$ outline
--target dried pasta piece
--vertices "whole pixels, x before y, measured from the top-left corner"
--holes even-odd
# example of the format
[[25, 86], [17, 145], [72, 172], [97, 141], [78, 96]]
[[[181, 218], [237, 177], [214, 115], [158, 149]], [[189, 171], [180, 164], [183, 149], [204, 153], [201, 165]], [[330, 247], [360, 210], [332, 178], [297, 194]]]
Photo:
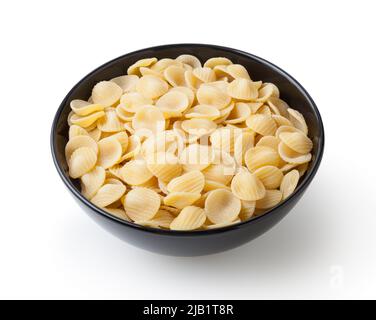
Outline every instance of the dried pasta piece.
[[271, 135], [273, 136], [277, 130], [277, 126], [275, 122], [272, 117], [267, 115], [261, 114], [254, 114], [247, 118], [246, 123], [249, 128], [258, 133], [265, 136]]
[[201, 64], [200, 60], [196, 57], [192, 55], [186, 54], [182, 54], [182, 55], [177, 56], [176, 61], [182, 62], [181, 63], [190, 65], [193, 69], [202, 67], [201, 66]]
[[80, 136], [87, 136], [89, 135], [87, 131], [83, 128], [79, 126], [75, 125], [71, 125], [69, 129], [69, 139], [72, 139], [73, 137]]
[[254, 175], [262, 182], [266, 189], [275, 189], [279, 187], [283, 178], [283, 174], [282, 170], [277, 167], [268, 165], [266, 166], [261, 167], [254, 171]]
[[179, 162], [177, 157], [173, 154], [169, 152], [157, 152], [159, 153], [149, 154], [146, 159], [147, 167], [152, 174], [164, 182], [168, 182], [174, 178], [180, 175], [182, 171], [182, 166]]
[[230, 153], [234, 152], [234, 145], [237, 137], [242, 134], [241, 130], [230, 127], [222, 127], [213, 132], [210, 136], [210, 141], [212, 145], [213, 148], [216, 149]]
[[165, 210], [159, 210], [156, 214], [151, 220], [143, 221], [137, 221], [137, 223], [142, 225], [159, 228], [157, 227], [159, 227], [167, 229], [170, 228], [171, 221], [172, 222], [175, 218], [176, 217], [169, 212]]
[[108, 108], [105, 112], [105, 116], [98, 120], [98, 124], [97, 125], [99, 129], [103, 132], [118, 132], [123, 131], [125, 130], [124, 125], [120, 120], [117, 115], [116, 110], [113, 108]]
[[285, 161], [289, 163], [302, 164], [311, 161], [312, 157], [311, 153], [306, 154], [302, 154], [295, 151], [282, 142], [280, 142], [278, 149], [279, 154], [281, 158]]
[[127, 74], [130, 75], [135, 75], [139, 76], [141, 75], [139, 71], [140, 67], [148, 67], [154, 64], [158, 61], [158, 59], [154, 57], [150, 58], [148, 58], [139, 60], [130, 66], [129, 67], [127, 70]]
[[92, 91], [92, 98], [94, 103], [97, 104], [101, 105], [104, 107], [109, 107], [115, 104], [120, 98], [123, 92], [122, 88], [119, 87], [116, 83], [109, 81], [101, 81], [95, 85]]
[[282, 193], [282, 199], [284, 200], [290, 196], [295, 190], [299, 181], [300, 176], [298, 170], [294, 169], [286, 174], [283, 178], [280, 186], [280, 190]]
[[232, 102], [229, 106], [221, 110], [220, 111], [220, 117], [214, 120], [215, 123], [220, 124], [224, 122], [228, 117], [234, 107], [235, 104], [233, 103]]
[[241, 203], [239, 199], [234, 196], [230, 191], [223, 189], [218, 189], [211, 192], [207, 197], [205, 203], [205, 212], [208, 218], [211, 222], [216, 224], [223, 223], [228, 223], [234, 221], [238, 216], [240, 212], [241, 207]]
[[195, 91], [198, 89], [203, 82], [195, 76], [191, 70], [186, 70], [184, 76], [186, 84], [189, 88]]
[[80, 116], [76, 114], [73, 114], [69, 119], [70, 123], [73, 124], [80, 126], [89, 130], [89, 126], [90, 128], [97, 120], [101, 118], [105, 115], [104, 111], [99, 111], [97, 112], [96, 112], [86, 116]]
[[203, 119], [214, 120], [220, 117], [220, 112], [215, 106], [209, 105], [196, 105], [196, 106], [190, 109], [184, 114], [185, 118], [196, 118]]
[[233, 98], [239, 100], [249, 101], [253, 101], [257, 99], [258, 95], [258, 84], [249, 80], [243, 78], [239, 78], [234, 80], [229, 84], [227, 92]]
[[141, 147], [141, 141], [139, 137], [134, 135], [131, 135], [128, 140], [128, 144], [127, 149], [119, 161], [120, 162], [122, 162], [128, 159], [135, 157], [140, 153]]
[[250, 220], [248, 219], [252, 218], [255, 212], [256, 205], [256, 201], [251, 201], [241, 200], [241, 208], [239, 216], [242, 222], [243, 221]]
[[106, 138], [107, 139], [115, 139], [121, 144], [122, 150], [122, 154], [125, 153], [128, 148], [129, 139], [127, 134], [124, 130], [123, 132], [120, 132], [113, 134]]
[[204, 225], [203, 228], [208, 230], [213, 229], [223, 228], [226, 227], [234, 225], [239, 223], [242, 221], [239, 219], [237, 219], [231, 222], [221, 223], [208, 225]]
[[184, 93], [180, 92], [170, 92], [172, 91], [168, 92], [158, 99], [155, 105], [162, 111], [165, 118], [176, 117], [177, 117], [181, 116], [183, 111], [187, 109], [189, 105], [189, 101], [187, 97]]
[[114, 216], [122, 220], [126, 221], [131, 222], [131, 219], [129, 218], [124, 210], [119, 208], [104, 208], [102, 209]]
[[235, 79], [239, 79], [239, 78], [251, 80], [251, 77], [250, 77], [248, 72], [245, 67], [239, 64], [231, 64], [227, 66], [226, 70], [229, 75], [233, 78]]
[[212, 69], [205, 67], [198, 67], [193, 69], [193, 75], [202, 82], [205, 83], [216, 81], [216, 77], [215, 73]]
[[151, 105], [153, 104], [153, 100], [144, 96], [141, 94], [137, 92], [129, 92], [124, 94], [123, 94], [120, 100], [120, 104], [122, 105], [122, 109], [127, 112], [131, 113], [135, 113], [142, 109], [145, 106]]
[[211, 84], [202, 84], [197, 91], [197, 99], [199, 103], [199, 104], [216, 106], [219, 110], [223, 109], [230, 104], [231, 100], [231, 98], [228, 94], [217, 87]]
[[75, 112], [74, 113], [80, 116], [86, 116], [95, 112], [102, 111], [104, 110], [104, 106], [103, 106], [99, 104], [92, 104], [86, 101], [77, 99], [71, 101], [70, 104], [71, 109]]
[[69, 140], [65, 147], [65, 157], [67, 161], [68, 161], [75, 150], [82, 147], [87, 147], [93, 149], [96, 155], [98, 152], [98, 146], [95, 140], [93, 139], [89, 136], [84, 135], [80, 135], [74, 137]]
[[262, 183], [257, 177], [257, 176], [251, 173], [247, 172], [240, 172], [236, 174], [231, 183], [231, 189], [233, 194], [238, 198], [242, 200], [253, 201], [261, 199], [265, 196], [266, 189]]
[[280, 115], [274, 114], [272, 114], [272, 117], [273, 119], [276, 123], [278, 127], [285, 126], [293, 126], [289, 119], [286, 118]]
[[219, 189], [224, 189], [230, 191], [231, 191], [231, 188], [224, 184], [220, 182], [214, 180], [210, 180], [206, 179], [205, 182], [204, 188], [204, 192], [208, 192]]
[[257, 102], [266, 102], [270, 97], [275, 96], [279, 96], [279, 91], [277, 87], [274, 84], [270, 83], [264, 83], [259, 90], [258, 99], [257, 97]]
[[204, 67], [212, 68], [212, 69], [218, 65], [222, 65], [225, 66], [232, 64], [232, 62], [230, 59], [223, 57], [214, 57], [209, 59], [205, 62]]
[[277, 137], [273, 136], [262, 136], [258, 142], [257, 142], [256, 146], [262, 146], [271, 148], [277, 151], [278, 153], [278, 146], [280, 142], [280, 141]]
[[98, 128], [94, 128], [94, 129], [88, 132], [88, 135], [97, 142], [100, 140], [102, 133]]
[[283, 116], [284, 118], [288, 118], [289, 116], [289, 114], [287, 110], [290, 108], [288, 104], [284, 101], [276, 97], [271, 96], [271, 97], [268, 98], [267, 103], [271, 109], [272, 109], [275, 114]]
[[237, 124], [245, 121], [251, 114], [251, 110], [249, 106], [245, 103], [240, 102], [236, 103], [235, 103], [234, 107], [231, 111], [229, 115], [226, 119], [225, 123], [230, 124]]
[[302, 133], [298, 132], [284, 132], [279, 135], [280, 140], [286, 145], [293, 150], [297, 152], [302, 154], [306, 154], [310, 152], [311, 151], [313, 146], [312, 142], [307, 136]]
[[181, 192], [173, 192], [169, 194], [163, 199], [163, 203], [168, 206], [174, 207], [180, 209], [182, 209], [188, 206], [193, 204], [195, 202], [201, 197], [201, 193]]
[[168, 152], [174, 154], [181, 151], [185, 147], [184, 143], [179, 135], [173, 130], [166, 130], [168, 131], [163, 131], [149, 137], [142, 143], [142, 155], [146, 156], [153, 153], [162, 152]]
[[222, 164], [211, 164], [211, 165], [202, 171], [202, 173], [205, 177], [206, 181], [214, 181], [226, 186], [231, 180], [233, 176], [233, 174], [229, 173], [225, 166]]
[[193, 118], [191, 119], [182, 121], [181, 124], [181, 128], [190, 135], [194, 137], [200, 137], [208, 135], [214, 132], [217, 126], [212, 120], [199, 118]]
[[179, 92], [184, 93], [187, 97], [189, 102], [188, 107], [190, 107], [192, 106], [195, 99], [195, 94], [192, 89], [189, 88], [184, 86], [177, 86], [170, 89], [169, 92]]
[[289, 114], [289, 119], [293, 124], [294, 126], [305, 134], [307, 135], [308, 133], [308, 127], [305, 120], [303, 115], [298, 111], [294, 109], [290, 108], [287, 110]]
[[164, 70], [163, 74], [168, 83], [173, 87], [186, 86], [185, 71], [186, 71], [183, 67], [172, 65]]
[[116, 164], [118, 162], [122, 155], [122, 145], [117, 139], [110, 137], [102, 139], [98, 142], [99, 153], [98, 160], [98, 165], [103, 167], [105, 169], [109, 168]]
[[98, 191], [92, 199], [91, 197], [91, 202], [97, 206], [103, 208], [108, 206], [120, 199], [126, 191], [126, 187], [122, 184], [118, 184], [108, 183], [109, 184], [104, 184]]
[[157, 99], [168, 91], [168, 86], [167, 82], [158, 77], [150, 75], [146, 75], [146, 76], [141, 77], [137, 84], [137, 92], [150, 99]]
[[256, 146], [256, 147], [251, 148], [246, 152], [245, 157], [245, 162], [248, 168], [251, 172], [253, 172], [257, 169], [263, 166], [270, 165], [278, 167], [280, 164], [280, 158], [278, 152], [271, 148], [267, 147], [260, 146]]
[[69, 173], [70, 177], [74, 178], [78, 178], [82, 176], [88, 172], [93, 169], [97, 161], [97, 154], [92, 148], [88, 147], [81, 147], [74, 150], [70, 157], [68, 162], [69, 166]]
[[245, 154], [248, 150], [254, 146], [254, 134], [250, 132], [243, 132], [236, 138], [234, 146], [234, 157], [238, 165], [243, 165], [244, 163], [244, 158]]
[[178, 192], [201, 193], [204, 187], [205, 179], [203, 173], [197, 170], [195, 170], [186, 173], [180, 176], [173, 179], [168, 183], [167, 187], [167, 191], [171, 193]]
[[81, 177], [81, 191], [85, 198], [90, 199], [94, 196], [99, 189], [104, 183], [106, 176], [105, 171], [102, 167], [98, 166], [95, 167], [95, 168], [85, 174]]
[[122, 89], [123, 93], [131, 92], [136, 90], [136, 86], [139, 79], [139, 77], [135, 75], [126, 75], [122, 76], [116, 77], [110, 80], [111, 81], [115, 83]]
[[159, 132], [164, 131], [165, 127], [165, 119], [161, 110], [154, 106], [147, 106], [138, 111], [135, 115], [132, 121], [132, 126], [135, 130], [137, 135], [145, 136], [149, 136], [155, 134]]
[[275, 133], [275, 136], [279, 139], [280, 134], [286, 132], [292, 133], [293, 132], [303, 132], [296, 128], [297, 127], [284, 125], [279, 127], [278, 128]]
[[150, 66], [150, 69], [159, 73], [163, 73], [167, 68], [171, 66], [176, 66], [181, 67], [184, 65], [180, 62], [175, 60], [175, 59], [168, 58], [164, 58], [162, 59], [157, 61], [157, 62]]
[[202, 170], [206, 168], [213, 162], [214, 158], [214, 154], [211, 147], [205, 145], [195, 144], [190, 144], [183, 150], [179, 156], [179, 160], [183, 167], [185, 171]]
[[120, 175], [121, 175], [123, 181], [130, 185], [136, 185], [134, 186], [140, 185], [144, 183], [153, 177], [153, 173], [148, 169], [146, 162], [144, 159], [135, 159], [128, 162], [124, 165], [120, 171]]
[[261, 209], [269, 209], [275, 206], [282, 201], [282, 192], [278, 190], [266, 190], [265, 197], [256, 201], [256, 208]]
[[137, 187], [128, 192], [124, 200], [124, 208], [127, 215], [134, 221], [143, 221], [152, 219], [157, 213], [159, 209], [161, 201], [160, 196], [154, 191], [150, 189], [141, 187]]
[[170, 227], [171, 230], [195, 230], [201, 227], [204, 223], [206, 219], [205, 211], [201, 208], [194, 206], [186, 206], [175, 219], [171, 222]]

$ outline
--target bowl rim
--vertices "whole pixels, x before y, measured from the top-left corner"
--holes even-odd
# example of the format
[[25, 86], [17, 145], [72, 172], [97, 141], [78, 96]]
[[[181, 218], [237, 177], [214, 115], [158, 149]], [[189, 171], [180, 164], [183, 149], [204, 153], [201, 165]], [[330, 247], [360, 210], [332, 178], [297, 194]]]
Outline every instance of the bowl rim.
[[[54, 163], [60, 177], [65, 185], [80, 202], [89, 207], [92, 211], [101, 216], [114, 222], [143, 232], [161, 234], [168, 236], [207, 236], [213, 234], [223, 233], [247, 227], [250, 224], [256, 224], [262, 220], [267, 219], [278, 212], [281, 207], [285, 206], [295, 197], [302, 193], [311, 182], [316, 174], [321, 162], [323, 156], [325, 140], [323, 121], [319, 111], [315, 103], [312, 98], [301, 84], [289, 74], [281, 68], [266, 60], [250, 53], [229, 47], [215, 45], [211, 44], [193, 43], [180, 43], [176, 44], [168, 44], [150, 47], [130, 52], [113, 59], [96, 68], [85, 76], [73, 86], [71, 90], [65, 96], [56, 112], [52, 125], [50, 137], [50, 145]], [[78, 191], [70, 179], [66, 177], [60, 164], [57, 159], [56, 152], [55, 137], [57, 133], [57, 125], [66, 103], [73, 91], [99, 70], [104, 69], [119, 60], [135, 54], [150, 50], [161, 50], [171, 48], [171, 47], [180, 48], [188, 47], [193, 48], [206, 47], [223, 51], [242, 56], [246, 58], [251, 59], [263, 64], [277, 72], [282, 74], [300, 91], [309, 102], [318, 121], [319, 132], [321, 133], [321, 139], [319, 139], [317, 153], [312, 163], [312, 169], [308, 174], [304, 175], [303, 179], [296, 189], [290, 196], [273, 208], [261, 215], [253, 218], [249, 220], [222, 227], [210, 229], [184, 231], [161, 229], [145, 226], [123, 220], [114, 216], [93, 204]]]

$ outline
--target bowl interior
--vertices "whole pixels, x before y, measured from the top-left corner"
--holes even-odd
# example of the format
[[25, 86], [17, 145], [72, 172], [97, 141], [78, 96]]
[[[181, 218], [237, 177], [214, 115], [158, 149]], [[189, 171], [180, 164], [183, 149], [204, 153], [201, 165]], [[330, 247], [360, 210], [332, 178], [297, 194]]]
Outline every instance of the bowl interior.
[[180, 44], [176, 45], [169, 45], [145, 49], [130, 53], [115, 59], [101, 66], [89, 74], [76, 84], [63, 101], [57, 113], [54, 124], [52, 134], [52, 144], [53, 152], [56, 157], [56, 161], [68, 183], [72, 183], [79, 192], [79, 185], [77, 180], [70, 179], [68, 175], [68, 167], [65, 159], [64, 152], [65, 146], [68, 140], [68, 133], [69, 127], [67, 123], [67, 118], [70, 111], [69, 102], [74, 99], [82, 99], [86, 100], [90, 97], [93, 86], [98, 82], [104, 80], [109, 80], [115, 77], [126, 74], [127, 68], [139, 59], [151, 57], [164, 58], [175, 58], [181, 54], [191, 54], [196, 56], [203, 62], [210, 58], [219, 56], [228, 58], [235, 63], [241, 64], [246, 67], [253, 80], [259, 80], [276, 84], [280, 91], [281, 98], [287, 102], [291, 107], [301, 112], [305, 117], [309, 130], [309, 136], [313, 141], [314, 146], [312, 152], [313, 158], [305, 175], [299, 182], [297, 189], [317, 170], [323, 152], [324, 134], [320, 115], [313, 101], [305, 90], [290, 76], [282, 70], [270, 63], [253, 55], [233, 49], [211, 45], [191, 44]]

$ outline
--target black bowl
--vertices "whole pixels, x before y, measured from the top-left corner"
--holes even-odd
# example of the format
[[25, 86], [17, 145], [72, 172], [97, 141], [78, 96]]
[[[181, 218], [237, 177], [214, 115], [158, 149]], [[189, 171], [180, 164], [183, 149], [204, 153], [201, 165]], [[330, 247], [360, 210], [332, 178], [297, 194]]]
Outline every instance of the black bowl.
[[[86, 76], [75, 85], [63, 100], [57, 112], [52, 126], [51, 139], [52, 156], [59, 175], [75, 199], [87, 214], [104, 228], [118, 237], [134, 245], [144, 249], [168, 255], [185, 256], [205, 255], [224, 251], [241, 245], [259, 236], [276, 224], [291, 210], [301, 197], [317, 172], [323, 154], [324, 144], [324, 133], [323, 124], [318, 110], [313, 100], [302, 86], [288, 74], [271, 63], [251, 54], [234, 49], [219, 46], [203, 44], [175, 44], [149, 48], [126, 54], [103, 65]], [[96, 83], [102, 80], [107, 80], [125, 74], [127, 68], [137, 60], [148, 57], [167, 58], [174, 58], [181, 54], [191, 54], [196, 56], [202, 61], [218, 56], [225, 57], [246, 67], [254, 80], [261, 80], [274, 83], [278, 86], [282, 98], [292, 107], [300, 111], [304, 116], [309, 128], [309, 135], [313, 142], [313, 159], [307, 172], [300, 181], [294, 194], [270, 211], [249, 221], [218, 229], [198, 231], [174, 231], [154, 229], [123, 221], [107, 213], [94, 205], [81, 195], [77, 182], [69, 178], [67, 165], [64, 154], [64, 149], [67, 142], [68, 132], [67, 118], [70, 111], [69, 103], [73, 99], [88, 99], [91, 94], [91, 90]]]

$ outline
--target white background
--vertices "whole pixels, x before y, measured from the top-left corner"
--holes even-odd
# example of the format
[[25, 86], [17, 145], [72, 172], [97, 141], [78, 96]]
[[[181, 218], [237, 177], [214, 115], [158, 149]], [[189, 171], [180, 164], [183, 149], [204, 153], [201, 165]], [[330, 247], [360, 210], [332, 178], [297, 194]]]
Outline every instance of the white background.
[[[172, 1], [14, 1], [0, 3], [1, 56], [0, 63], [1, 107], [0, 200], [0, 298], [114, 298], [118, 299], [175, 298], [236, 298], [245, 299], [278, 298], [376, 298], [376, 194], [375, 145], [376, 113], [375, 97], [376, 61], [375, 36], [376, 26], [374, 1]], [[292, 212], [276, 227], [258, 239], [235, 250], [211, 256], [192, 258], [166, 257], [140, 250], [120, 241], [104, 231], [83, 213], [63, 185], [53, 165], [49, 147], [50, 128], [55, 111], [68, 90], [86, 74], [106, 61], [131, 51], [155, 45], [183, 42], [212, 43], [236, 48], [256, 54], [280, 66], [302, 83], [315, 100], [322, 114], [326, 131], [326, 149], [320, 170], [306, 194]]]

